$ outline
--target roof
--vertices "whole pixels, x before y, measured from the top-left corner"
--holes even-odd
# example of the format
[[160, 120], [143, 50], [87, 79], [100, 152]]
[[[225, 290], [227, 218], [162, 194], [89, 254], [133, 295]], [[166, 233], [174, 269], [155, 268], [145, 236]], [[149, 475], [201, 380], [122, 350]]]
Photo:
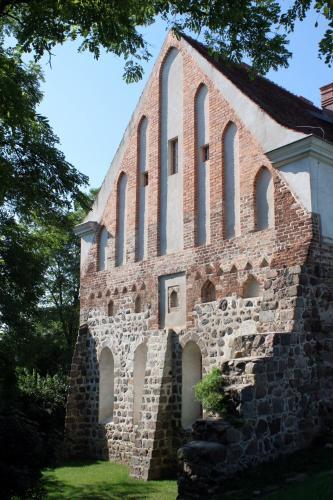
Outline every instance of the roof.
[[188, 36], [183, 34], [182, 37], [206, 59], [238, 88], [242, 93], [246, 95], [273, 119], [283, 126], [301, 133], [308, 134], [312, 134], [326, 140], [333, 142], [333, 115], [324, 111], [305, 99], [295, 95], [264, 77], [258, 75], [253, 78], [248, 67], [243, 64], [238, 64], [228, 61], [221, 57], [214, 57], [206, 46]]

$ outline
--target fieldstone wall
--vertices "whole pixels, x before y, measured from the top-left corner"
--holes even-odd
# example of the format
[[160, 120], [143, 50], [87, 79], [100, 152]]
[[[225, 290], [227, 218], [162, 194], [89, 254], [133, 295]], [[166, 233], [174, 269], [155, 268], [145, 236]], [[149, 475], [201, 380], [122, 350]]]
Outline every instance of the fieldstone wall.
[[[276, 302], [273, 309], [263, 300], [260, 307], [259, 318], [268, 320], [259, 326], [260, 332], [253, 335], [240, 335], [233, 340], [229, 360], [219, 364], [228, 383], [226, 388], [236, 401], [238, 412], [244, 423], [238, 428], [220, 420], [203, 420], [195, 422], [192, 429], [191, 441], [179, 450], [179, 498], [197, 498], [223, 492], [223, 481], [237, 471], [277, 457], [308, 445], [320, 433], [332, 428], [333, 419], [333, 300], [332, 261], [325, 248], [320, 247], [327, 259], [327, 267], [316, 264], [270, 273], [273, 282], [269, 287]], [[271, 332], [265, 331], [271, 318], [273, 330], [280, 320], [287, 322], [289, 331], [281, 332]], [[311, 251], [311, 258], [320, 249], [314, 245]], [[280, 288], [282, 281], [290, 286]]]

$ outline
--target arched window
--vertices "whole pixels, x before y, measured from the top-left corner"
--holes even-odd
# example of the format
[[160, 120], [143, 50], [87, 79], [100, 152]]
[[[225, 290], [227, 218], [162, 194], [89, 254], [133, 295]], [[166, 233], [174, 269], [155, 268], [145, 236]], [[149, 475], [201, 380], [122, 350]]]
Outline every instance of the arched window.
[[209, 243], [210, 237], [210, 183], [209, 150], [209, 97], [206, 85], [201, 85], [195, 98], [196, 142], [196, 170], [197, 192], [197, 204], [196, 208], [197, 216], [197, 245]]
[[256, 218], [256, 229], [261, 230], [275, 226], [274, 225], [274, 189], [272, 176], [269, 170], [265, 167], [260, 169], [260, 170], [256, 178], [255, 187]]
[[201, 292], [201, 297], [202, 303], [211, 302], [216, 300], [216, 292], [214, 284], [209, 280], [203, 285]]
[[175, 289], [171, 291], [170, 298], [170, 308], [178, 308], [179, 306], [179, 299], [177, 291]]
[[246, 298], [251, 298], [260, 297], [262, 294], [262, 290], [260, 285], [258, 281], [252, 276], [250, 276], [244, 284], [243, 289], [243, 297]]
[[141, 297], [142, 296], [138, 295], [135, 300], [135, 313], [140, 313], [142, 308], [142, 304]]
[[108, 304], [108, 316], [113, 316], [114, 314], [114, 303], [111, 299]]
[[122, 173], [119, 178], [118, 182], [117, 193], [117, 219], [116, 242], [116, 265], [118, 266], [124, 264], [126, 261], [126, 212], [127, 178], [126, 174]]
[[138, 199], [137, 210], [137, 216], [136, 220], [137, 224], [136, 238], [136, 260], [142, 260], [147, 257], [147, 241], [148, 219], [148, 186], [149, 182], [148, 171], [148, 121], [146, 117], [143, 117], [139, 124], [138, 133], [138, 169], [137, 192]]
[[108, 233], [107, 228], [103, 227], [99, 234], [98, 239], [98, 270], [101, 271], [105, 270], [107, 266], [107, 251], [108, 237]]
[[225, 234], [226, 238], [230, 238], [240, 235], [240, 198], [239, 175], [239, 156], [238, 133], [236, 125], [230, 122], [227, 126], [223, 135], [223, 155], [224, 187], [224, 206]]
[[195, 394], [194, 390], [195, 386], [202, 378], [202, 359], [201, 352], [197, 345], [193, 341], [189, 341], [185, 346], [182, 352], [182, 410], [181, 419], [183, 428], [189, 428], [197, 419], [202, 417], [202, 411], [201, 404], [195, 398]]
[[114, 398], [114, 358], [109, 348], [103, 348], [99, 360], [99, 421], [104, 422], [112, 420], [113, 416]]
[[145, 376], [147, 357], [147, 346], [144, 342], [143, 344], [139, 345], [135, 351], [134, 356], [133, 379], [133, 389], [134, 393], [133, 404], [133, 423], [138, 424], [140, 420], [140, 413], [142, 409], [143, 396], [144, 392]]

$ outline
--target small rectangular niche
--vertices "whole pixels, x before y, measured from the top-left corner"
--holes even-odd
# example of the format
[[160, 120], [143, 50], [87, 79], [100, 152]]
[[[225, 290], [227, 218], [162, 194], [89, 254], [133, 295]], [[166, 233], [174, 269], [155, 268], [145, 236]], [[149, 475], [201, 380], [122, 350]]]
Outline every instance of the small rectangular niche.
[[205, 162], [209, 160], [209, 144], [206, 144], [202, 146], [201, 151], [201, 158], [203, 162]]
[[148, 171], [146, 171], [141, 174], [141, 184], [143, 187], [148, 186], [148, 179], [149, 181], [148, 175]]
[[186, 276], [184, 272], [174, 274], [161, 276], [159, 278], [159, 323], [161, 328], [184, 327], [186, 326]]
[[178, 137], [176, 137], [168, 141], [168, 174], [171, 175], [178, 173]]

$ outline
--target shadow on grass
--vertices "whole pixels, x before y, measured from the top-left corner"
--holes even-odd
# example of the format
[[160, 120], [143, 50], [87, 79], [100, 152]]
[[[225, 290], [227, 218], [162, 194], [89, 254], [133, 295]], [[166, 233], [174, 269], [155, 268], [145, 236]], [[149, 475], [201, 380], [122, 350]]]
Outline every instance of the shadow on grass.
[[117, 499], [129, 499], [174, 500], [176, 497], [176, 488], [171, 481], [157, 481], [147, 482], [133, 479], [129, 477], [127, 467], [122, 465], [99, 461], [76, 461], [74, 462], [68, 462], [60, 467], [45, 471], [41, 484], [46, 494], [46, 498], [51, 500], [60, 499], [100, 500]]
[[43, 479], [43, 485], [48, 492], [47, 498], [52, 499], [66, 499], [95, 500], [124, 499], [122, 498], [130, 499], [161, 498], [160, 489], [148, 482], [143, 484], [141, 483], [117, 483], [99, 482], [98, 484], [88, 485], [73, 486], [50, 477]]

